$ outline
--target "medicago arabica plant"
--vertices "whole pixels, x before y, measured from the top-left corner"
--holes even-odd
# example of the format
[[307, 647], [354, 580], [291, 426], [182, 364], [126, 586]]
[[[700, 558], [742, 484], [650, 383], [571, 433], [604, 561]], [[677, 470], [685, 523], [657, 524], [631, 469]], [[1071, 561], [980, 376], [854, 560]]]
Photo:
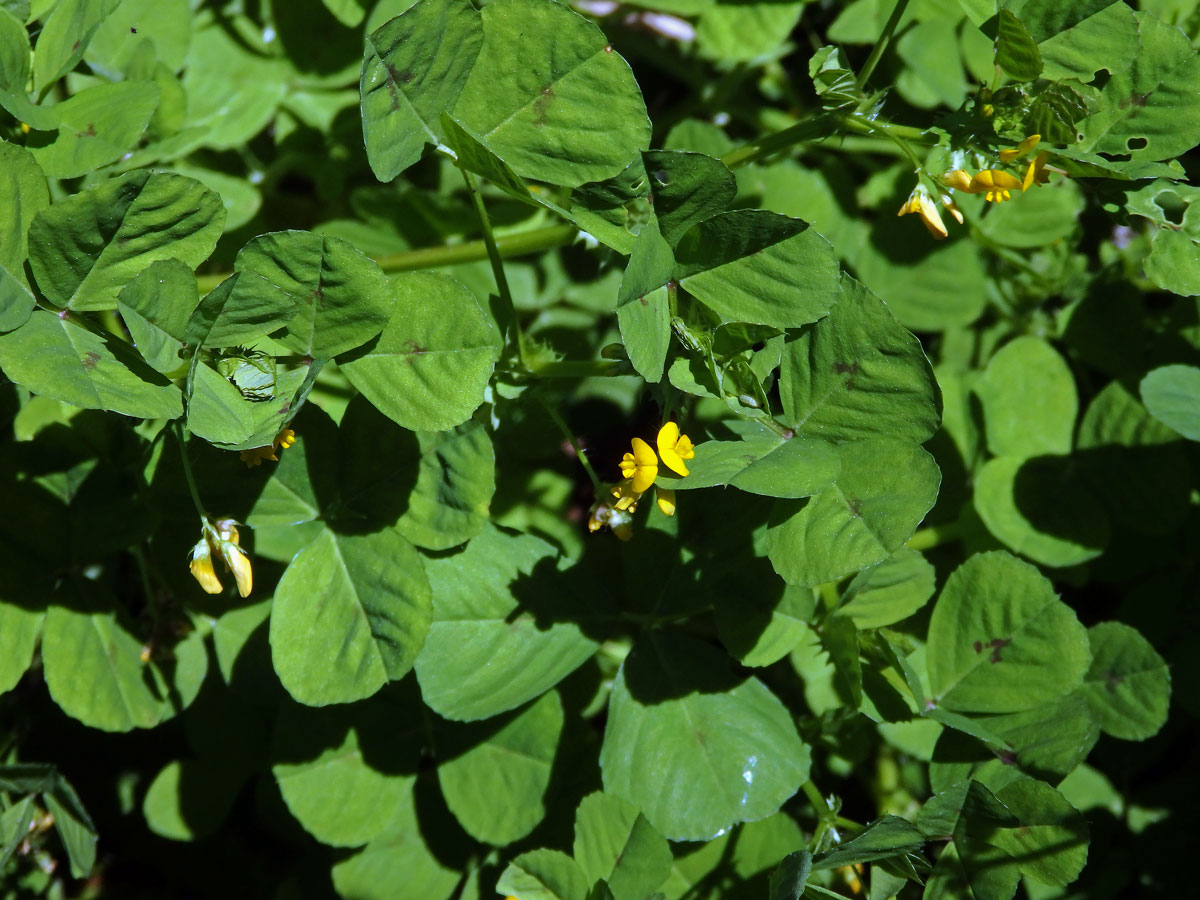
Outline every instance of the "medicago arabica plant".
[[813, 2], [462, 0], [0, 0], [0, 858], [4, 897], [204, 897], [624, 900], [1187, 896], [1195, 756], [1200, 388], [1200, 219], [1191, 212], [1200, 128], [1200, 11], [1192, 0], [866, 0]]

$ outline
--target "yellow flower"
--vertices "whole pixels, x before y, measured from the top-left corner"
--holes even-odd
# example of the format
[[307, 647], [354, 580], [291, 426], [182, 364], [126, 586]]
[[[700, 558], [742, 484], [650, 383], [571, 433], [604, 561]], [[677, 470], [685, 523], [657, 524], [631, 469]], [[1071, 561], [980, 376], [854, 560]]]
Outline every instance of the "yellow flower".
[[940, 180], [948, 187], [966, 192], [970, 192], [971, 178], [970, 174], [966, 171], [962, 169], [955, 169], [942, 175]]
[[223, 589], [214, 569], [211, 550], [207, 540], [202, 538], [191, 550], [190, 570], [204, 591], [210, 594], [220, 593]]
[[910, 196], [906, 203], [901, 207], [897, 215], [901, 216], [911, 213], [918, 213], [927, 229], [934, 239], [940, 240], [946, 238], [948, 233], [937, 208], [923, 188], [918, 187]]
[[634, 490], [632, 479], [627, 478], [612, 487], [611, 495], [616, 499], [615, 508], [623, 511], [634, 512], [643, 493]]
[[240, 537], [235, 519], [212, 520], [204, 518], [202, 522], [202, 537], [191, 550], [190, 570], [205, 592], [212, 594], [220, 593], [223, 588], [216, 574], [213, 562], [214, 557], [220, 558], [227, 569], [233, 573], [239, 594], [243, 597], [248, 596], [252, 588], [253, 576], [251, 563], [247, 554], [240, 546]]
[[661, 488], [656, 488], [656, 501], [659, 509], [665, 516], [673, 516], [676, 508], [675, 497], [675, 491]]
[[640, 438], [636, 437], [631, 441], [632, 451], [625, 453], [620, 465], [622, 476], [631, 480], [632, 490], [639, 495], [647, 490], [654, 483], [658, 469], [658, 459], [654, 452], [646, 442]]
[[254, 448], [241, 451], [240, 456], [241, 460], [246, 466], [251, 468], [260, 465], [264, 460], [278, 461], [277, 452], [289, 448], [296, 443], [295, 432], [289, 428], [284, 428], [276, 437], [271, 445]]
[[[689, 473], [684, 461], [695, 457], [692, 441], [685, 435], [681, 435], [678, 424], [674, 422], [666, 422], [659, 431], [656, 439], [659, 455], [666, 466], [675, 473], [686, 477]], [[635, 479], [635, 488], [637, 483]]]
[[1022, 182], [1014, 176], [1004, 171], [988, 169], [982, 171], [973, 177], [967, 190], [971, 193], [986, 193], [986, 201], [998, 203], [1011, 199], [1010, 190], [1021, 188]]
[[1048, 183], [1048, 176], [1044, 170], [1049, 155], [1043, 151], [1038, 153], [1030, 163], [1025, 174], [1022, 186], [1022, 192], [1026, 191], [1035, 184], [1038, 185]]
[[999, 157], [1001, 161], [1007, 163], [1024, 156], [1037, 146], [1040, 141], [1040, 134], [1033, 134], [1024, 139], [1014, 148], [999, 151]]
[[950, 196], [943, 194], [940, 199], [942, 204], [955, 220], [961, 225], [964, 221], [964, 217]]

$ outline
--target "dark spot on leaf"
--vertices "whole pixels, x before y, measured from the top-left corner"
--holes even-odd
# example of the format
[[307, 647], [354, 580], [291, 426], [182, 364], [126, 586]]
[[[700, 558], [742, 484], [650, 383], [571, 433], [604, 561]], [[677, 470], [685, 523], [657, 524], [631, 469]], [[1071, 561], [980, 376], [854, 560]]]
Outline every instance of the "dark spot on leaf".
[[131, 34], [137, 34], [137, 30], [136, 27], [131, 26], [129, 30]]
[[611, 44], [607, 44], [604, 48], [604, 52], [609, 53], [613, 52], [613, 48]]
[[291, 411], [291, 402], [287, 401], [281, 406], [277, 412], [278, 415], [285, 416]]
[[80, 40], [76, 40], [72, 45], [71, 49], [72, 53], [79, 48], [80, 44]]
[[660, 184], [665, 185], [669, 183], [669, 176], [666, 170], [661, 169], [654, 172], [653, 176]]
[[311, 305], [314, 301], [319, 303], [323, 300], [324, 296], [322, 287], [318, 286], [311, 291], [306, 301]]
[[411, 339], [404, 342], [403, 347], [404, 347], [403, 354], [409, 362], [413, 362], [413, 357], [421, 355], [429, 352], [428, 348], [421, 345], [416, 341]]
[[857, 374], [859, 370], [858, 362], [850, 363], [835, 362], [833, 365], [833, 370], [835, 374], [846, 374], [848, 373], [852, 375]]
[[1139, 94], [1135, 93], [1125, 100], [1121, 101], [1120, 106], [1124, 108], [1129, 106], [1133, 106], [1141, 108], [1146, 106], [1149, 98], [1154, 92], [1150, 91], [1143, 94]]
[[85, 131], [75, 133], [77, 138], [88, 137], [93, 137], [97, 136], [95, 130], [94, 123], [89, 123]]
[[532, 123], [537, 127], [542, 127], [545, 123], [546, 112], [555, 99], [555, 94], [551, 85], [547, 85], [540, 93], [533, 103], [534, 122]]
[[645, 296], [638, 297], [638, 302], [644, 307], [648, 307], [649, 304]]
[[386, 84], [391, 100], [391, 108], [394, 112], [400, 108], [399, 92], [397, 88], [397, 82], [401, 81], [401, 74], [394, 65], [389, 63], [387, 65], [388, 77]]
[[86, 371], [91, 371], [96, 368], [100, 360], [100, 355], [93, 351], [89, 351], [81, 360], [81, 364]]
[[1105, 677], [1105, 684], [1107, 689], [1111, 692], [1115, 693], [1118, 687], [1123, 681], [1123, 675], [1115, 671], [1110, 670]]
[[859, 507], [860, 501], [856, 498], [847, 498], [846, 503], [852, 514], [856, 518], [861, 518], [861, 513]]
[[1000, 750], [996, 755], [1000, 762], [1004, 765], [1011, 766], [1016, 764], [1016, 756], [1011, 750]]
[[973, 648], [977, 654], [981, 653], [986, 649], [990, 647], [992, 651], [989, 657], [989, 662], [994, 663], [1002, 662], [1001, 652], [1004, 647], [1011, 643], [1011, 638], [995, 638], [985, 644], [979, 641], [973, 642]]

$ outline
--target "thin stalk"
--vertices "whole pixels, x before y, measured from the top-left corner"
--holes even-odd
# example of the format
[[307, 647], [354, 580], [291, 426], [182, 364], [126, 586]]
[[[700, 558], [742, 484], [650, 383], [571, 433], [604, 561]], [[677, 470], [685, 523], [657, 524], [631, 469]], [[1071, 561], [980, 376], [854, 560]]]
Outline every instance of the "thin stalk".
[[880, 60], [910, 0], [897, 0], [877, 42], [857, 76], [856, 85], [860, 92], [864, 88], [870, 76]]
[[543, 398], [539, 396], [539, 401], [551, 419], [563, 434], [573, 449], [577, 457], [590, 479], [597, 499], [603, 495], [603, 485], [575, 436], [565, 421], [554, 407]]
[[629, 364], [622, 361], [598, 360], [584, 361], [552, 361], [529, 367], [530, 373], [540, 378], [572, 378], [595, 377], [611, 377], [635, 374]]
[[[391, 273], [438, 268], [445, 266], [484, 260], [489, 258], [486, 241], [477, 240], [457, 244], [423, 248], [380, 256], [375, 260], [385, 272]], [[579, 232], [574, 225], [563, 224], [536, 228], [508, 235], [494, 237], [495, 246], [502, 258], [512, 258], [536, 253], [570, 244]], [[228, 277], [230, 272], [197, 276], [201, 294], [209, 292]]]
[[524, 367], [526, 357], [524, 339], [515, 309], [511, 293], [485, 204], [472, 175], [466, 168], [459, 167], [463, 177], [483, 230], [483, 239], [493, 273], [501, 303], [501, 311], [507, 320], [505, 328], [508, 340], [515, 341], [519, 360]]
[[813, 118], [805, 119], [792, 126], [781, 131], [770, 134], [729, 152], [720, 157], [721, 161], [731, 169], [748, 164], [797, 144], [819, 139], [829, 136], [828, 116], [822, 115]]
[[184, 429], [181, 420], [175, 420], [174, 425], [175, 433], [180, 452], [182, 466], [189, 492], [198, 513], [203, 520], [208, 517], [201, 499], [188, 456]]
[[924, 551], [959, 540], [964, 536], [966, 529], [961, 520], [951, 523], [926, 527], [915, 532], [905, 545], [907, 548], [918, 551]]

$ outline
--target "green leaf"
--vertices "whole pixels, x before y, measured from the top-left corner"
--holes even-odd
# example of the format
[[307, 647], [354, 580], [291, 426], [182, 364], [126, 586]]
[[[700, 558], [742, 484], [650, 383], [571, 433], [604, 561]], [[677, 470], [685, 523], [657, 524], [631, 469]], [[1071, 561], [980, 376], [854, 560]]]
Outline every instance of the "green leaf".
[[92, 37], [102, 21], [118, 4], [119, 0], [61, 0], [47, 19], [37, 41], [34, 56], [34, 90], [39, 94], [74, 68], [81, 59]]
[[1065, 886], [1076, 880], [1087, 861], [1089, 830], [1084, 817], [1053, 787], [1030, 777], [1016, 782], [997, 792], [997, 797], [1020, 821], [1020, 827], [1001, 829], [988, 840], [991, 844], [1011, 854], [1023, 874], [1045, 884]]
[[807, 624], [815, 610], [815, 599], [810, 589], [784, 584], [769, 566], [759, 559], [754, 566], [741, 569], [726, 582], [733, 590], [717, 592], [715, 612], [718, 635], [730, 653], [744, 665], [755, 667], [768, 666], [787, 656], [808, 633]]
[[[257, 236], [239, 251], [234, 268], [239, 275], [231, 302], [295, 308], [280, 343], [299, 354], [314, 357], [332, 357], [361, 346], [381, 331], [395, 302], [388, 281], [377, 264], [344, 240], [303, 231], [285, 231]], [[274, 303], [267, 297], [272, 294], [280, 295]]]
[[878, 628], [901, 621], [923, 607], [933, 595], [936, 583], [936, 574], [933, 566], [918, 552], [902, 548], [890, 557], [862, 571], [852, 580], [843, 593], [843, 602], [835, 614], [850, 618], [858, 629]]
[[187, 426], [190, 433], [213, 443], [229, 445], [237, 445], [249, 439], [256, 429], [254, 410], [255, 403], [242, 395], [241, 391], [226, 378], [207, 365], [200, 362], [192, 372], [192, 392], [187, 403]]
[[226, 819], [246, 778], [246, 774], [218, 763], [191, 759], [171, 761], [151, 781], [141, 806], [148, 828], [156, 834], [177, 841], [192, 841], [214, 833]]
[[96, 830], [73, 788], [60, 777], [54, 791], [43, 796], [47, 810], [53, 818], [57, 832], [68, 854], [72, 876], [76, 878], [83, 878], [90, 875], [95, 863]]
[[673, 150], [650, 150], [641, 154], [653, 203], [654, 214], [663, 237], [673, 246], [693, 227], [702, 221], [725, 210], [733, 200], [737, 191], [734, 175], [722, 161], [705, 154]]
[[1200, 264], [1196, 261], [1200, 250], [1200, 243], [1189, 234], [1169, 228], [1160, 228], [1153, 236], [1151, 253], [1145, 263], [1146, 275], [1158, 286], [1182, 296], [1200, 296]]
[[175, 418], [182, 415], [182, 395], [177, 387], [145, 364], [127, 344], [115, 338], [103, 337], [52, 312], [36, 310], [20, 328], [0, 336], [0, 367], [11, 380], [34, 392], [86, 409], [106, 409], [129, 416], [144, 418]]
[[1012, 900], [1020, 880], [1020, 870], [1009, 855], [974, 836], [965, 836], [946, 845], [926, 883], [923, 900]]
[[376, 341], [338, 361], [343, 374], [381, 411], [407, 429], [429, 431], [446, 430], [464, 422], [480, 404], [500, 352], [501, 342], [497, 329], [471, 293], [450, 277], [438, 273], [412, 272], [393, 279], [394, 306], [392, 316]]
[[987, 462], [976, 474], [973, 501], [975, 509], [990, 532], [1010, 549], [1044, 565], [1060, 567], [1075, 565], [1099, 556], [1111, 540], [1108, 516], [1099, 502], [1081, 481], [1074, 460], [1068, 457], [1041, 457], [1029, 459], [1013, 456], [1001, 456]]
[[118, 294], [117, 307], [139, 353], [154, 369], [165, 374], [175, 373], [184, 363], [180, 356], [188, 321], [199, 300], [195, 276], [186, 264], [172, 258], [153, 263], [138, 274]]
[[1140, 384], [1140, 393], [1147, 410], [1156, 419], [1189, 440], [1200, 440], [1200, 368], [1183, 365], [1169, 365], [1155, 369], [1143, 378]]
[[0, 333], [14, 330], [25, 324], [36, 306], [36, 300], [27, 287], [4, 267], [0, 265]]
[[160, 92], [155, 84], [145, 81], [124, 81], [112, 84], [102, 84], [75, 94], [54, 107], [59, 119], [57, 137], [51, 142], [32, 151], [47, 176], [54, 178], [73, 178], [88, 174], [95, 169], [116, 161], [135, 147], [159, 104]]
[[727, 656], [690, 637], [659, 631], [638, 642], [624, 662], [613, 687], [604, 742], [600, 756], [605, 790], [639, 807], [656, 829], [673, 840], [707, 840], [738, 822], [755, 820], [775, 812], [808, 776], [809, 754], [783, 704], [756, 678], [742, 680], [731, 672]]
[[[83, 56], [93, 69], [111, 75], [124, 71], [142, 50], [142, 45], [149, 45], [158, 59], [165, 63], [171, 72], [176, 72], [183, 66], [191, 40], [192, 19], [187, 0], [121, 0], [119, 6], [105, 18], [94, 34]], [[136, 27], [136, 36], [130, 31]]]
[[776, 870], [772, 873], [769, 886], [769, 900], [800, 900], [812, 866], [812, 854], [807, 850], [792, 852], [781, 862]]
[[496, 891], [520, 900], [587, 900], [589, 893], [589, 886], [581, 869], [572, 858], [557, 850], [538, 849], [522, 854], [510, 862], [496, 883]]
[[419, 160], [426, 143], [438, 144], [441, 134], [441, 114], [454, 108], [484, 42], [479, 12], [470, 4], [446, 0], [422, 0], [366, 37], [360, 86], [364, 142], [372, 171], [380, 181], [389, 181]]
[[1081, 0], [1065, 3], [1054, 0], [1026, 4], [1021, 10], [1022, 19], [1036, 35], [1044, 65], [1043, 78], [1057, 80], [1076, 78], [1085, 83], [1090, 82], [1100, 68], [1112, 69], [1118, 60], [1132, 60], [1139, 51], [1138, 27], [1133, 12], [1126, 3], [1109, 0]]
[[[19, 18], [0, 5], [0, 105], [14, 117], [37, 130], [54, 130], [57, 126], [57, 115], [52, 108], [39, 107], [31, 103], [26, 92], [30, 71], [30, 56], [29, 37], [24, 24], [24, 16]], [[7, 145], [15, 150], [17, 145]]]
[[448, 432], [419, 433], [420, 459], [416, 484], [408, 498], [408, 507], [396, 523], [396, 529], [418, 547], [433, 550], [446, 550], [460, 545], [479, 534], [486, 526], [491, 501], [496, 488], [495, 455], [487, 428], [474, 422], [468, 422]]
[[836, 442], [862, 440], [876, 435], [925, 442], [937, 429], [940, 417], [940, 396], [933, 373], [917, 338], [900, 325], [874, 293], [847, 276], [843, 280], [841, 297], [826, 318], [788, 338], [784, 347], [779, 383], [784, 419], [800, 434]]
[[1076, 459], [1082, 464], [1087, 482], [1113, 521], [1147, 534], [1173, 534], [1181, 527], [1188, 512], [1188, 498], [1191, 476], [1184, 445], [1171, 430], [1154, 418], [1121, 381], [1113, 381], [1095, 396], [1084, 415], [1078, 433]]
[[276, 289], [268, 283], [251, 275], [243, 282], [240, 273], [235, 272], [206, 295], [195, 308], [185, 329], [184, 343], [199, 350], [231, 347], [254, 342], [284, 326], [297, 311], [292, 296]]
[[840, 293], [840, 267], [830, 243], [803, 221], [761, 210], [735, 210], [708, 218], [682, 237], [676, 249], [676, 278], [685, 290], [726, 320], [768, 325], [780, 328], [799, 327], [826, 316]]
[[528, 835], [542, 820], [547, 812], [544, 800], [563, 725], [563, 707], [557, 693], [550, 691], [516, 715], [507, 717], [507, 721], [447, 728], [439, 738], [439, 751], [446, 759], [437, 768], [438, 779], [446, 804], [467, 833], [477, 840], [495, 846], [504, 846]]
[[409, 895], [426, 900], [447, 900], [454, 892], [461, 878], [461, 874], [442, 863], [426, 845], [416, 813], [414, 798], [410, 792], [394, 808], [395, 815], [386, 830], [374, 838], [359, 852], [334, 864], [332, 872], [333, 884], [340, 896], [357, 898], [361, 900], [391, 900], [396, 897]]
[[486, 178], [491, 184], [510, 196], [525, 203], [539, 203], [556, 208], [547, 198], [533, 195], [523, 180], [503, 161], [465, 129], [448, 113], [442, 113], [441, 122], [444, 132], [444, 142], [455, 153], [456, 163], [461, 168]]
[[1178, 27], [1164, 22], [1147, 11], [1134, 12], [1138, 30], [1137, 52], [1113, 67], [1111, 76], [1101, 91], [1099, 110], [1080, 124], [1080, 150], [1117, 155], [1129, 154], [1132, 161], [1166, 160], [1185, 152], [1200, 141], [1200, 62], [1188, 39]]
[[419, 553], [396, 531], [387, 529], [364, 535], [347, 535], [326, 531], [299, 553], [279, 580], [271, 618], [270, 637], [274, 666], [285, 688], [299, 702], [315, 706], [349, 702], [371, 696], [387, 681], [400, 679], [409, 671], [424, 641], [431, 619], [432, 600]]
[[588, 882], [606, 881], [615, 900], [640, 900], [651, 895], [668, 876], [673, 860], [667, 840], [655, 830], [638, 810], [615, 796], [597, 792], [589, 795], [580, 802], [576, 815], [573, 853]]
[[419, 713], [413, 708], [376, 701], [316, 710], [290, 704], [284, 706], [277, 721], [272, 741], [272, 771], [287, 807], [308, 832], [323, 843], [344, 847], [360, 846], [386, 832], [400, 807], [411, 797], [420, 751]]
[[906, 819], [893, 815], [886, 815], [871, 824], [862, 832], [851, 839], [820, 855], [813, 863], [813, 869], [818, 871], [878, 861], [919, 851], [924, 846], [925, 838], [919, 829]]
[[37, 213], [29, 229], [29, 260], [40, 290], [55, 304], [81, 310], [114, 308], [119, 290], [136, 275], [158, 259], [177, 258], [193, 269], [208, 257], [221, 234], [225, 215], [219, 197], [192, 178], [142, 170], [100, 183]]
[[803, 504], [777, 502], [768, 534], [768, 555], [777, 572], [790, 584], [817, 585], [851, 574], [886, 559], [909, 538], [936, 500], [942, 474], [931, 456], [916, 444], [886, 438], [836, 445], [842, 468], [833, 483]]
[[271, 121], [278, 105], [288, 93], [291, 70], [282, 57], [265, 55], [248, 48], [240, 37], [248, 32], [258, 38], [262, 27], [242, 16], [216, 17], [203, 10], [193, 14], [193, 35], [183, 78], [187, 101], [186, 133], [193, 135], [184, 149], [199, 145], [222, 149], [236, 148], [245, 145]]
[[0, 813], [0, 866], [5, 866], [21, 844], [28, 836], [35, 812], [33, 796], [28, 796], [23, 800], [14, 804]]
[[950, 575], [935, 606], [930, 620], [927, 655], [929, 686], [935, 702], [954, 711], [982, 713], [1016, 712], [1048, 702], [1079, 687], [1090, 662], [1087, 634], [1072, 610], [1056, 597], [1052, 584], [1033, 567], [1001, 551], [973, 555]]
[[1078, 400], [1073, 376], [1065, 361], [1053, 347], [1039, 338], [1024, 336], [1010, 341], [993, 356], [974, 388], [983, 406], [988, 448], [996, 456], [1030, 457], [1042, 454], [1065, 454], [1070, 452], [1078, 408]]
[[[777, 54], [799, 20], [804, 4], [797, 2], [729, 2], [725, 0], [716, 0], [702, 9], [696, 28], [696, 43], [701, 54], [709, 59], [746, 63], [763, 56]], [[661, 2], [652, 7], [667, 9]]]
[[1088, 632], [1093, 660], [1079, 691], [1094, 718], [1104, 732], [1125, 740], [1144, 740], [1156, 734], [1167, 720], [1171, 688], [1171, 676], [1166, 664], [1150, 643], [1136, 629], [1117, 622], [1103, 622], [1092, 627]]
[[537, 0], [498, 0], [482, 10], [483, 46], [452, 112], [463, 126], [521, 176], [571, 187], [616, 175], [649, 143], [650, 129], [641, 93], [629, 67], [594, 24], [566, 7]]
[[[46, 179], [36, 160], [30, 152], [14, 144], [3, 142], [0, 146], [0, 266], [24, 286], [28, 287], [23, 265], [28, 253], [28, 230], [31, 222], [38, 213], [49, 206], [49, 197]], [[4, 13], [0, 10], [0, 23], [4, 22]], [[10, 325], [0, 330], [8, 330], [17, 325]], [[5, 40], [0, 33], [0, 46]]]
[[74, 582], [64, 586], [46, 613], [41, 650], [46, 683], [52, 697], [66, 714], [95, 729], [120, 732], [152, 727], [176, 714], [196, 697], [207, 668], [207, 657], [201, 632], [194, 632], [174, 647], [174, 669], [141, 662], [143, 642], [117, 620], [115, 599], [85, 584]]
[[1043, 63], [1038, 47], [1019, 19], [1009, 9], [1001, 9], [998, 14], [997, 23], [996, 54], [995, 61], [1010, 77], [1019, 82], [1035, 80], [1043, 71]]
[[951, 19], [938, 17], [924, 22], [920, 22], [907, 29], [896, 43], [896, 53], [905, 65], [896, 77], [896, 87], [903, 97], [915, 106], [930, 109], [940, 105], [956, 108], [962, 103], [966, 92], [967, 84], [959, 59], [958, 33]]
[[671, 277], [674, 259], [670, 246], [655, 226], [646, 225], [634, 243], [629, 263], [624, 272], [618, 296], [617, 317], [623, 341], [631, 364], [649, 382], [661, 381], [671, 338], [668, 290], [665, 286]]
[[[513, 708], [545, 692], [589, 658], [599, 646], [573, 622], [561, 619], [587, 599], [562, 596], [562, 583], [557, 580], [553, 546], [534, 536], [510, 533], [489, 524], [462, 552], [428, 560], [426, 565], [434, 595], [434, 620], [415, 668], [425, 703], [445, 718], [467, 721], [489, 717]], [[556, 621], [545, 623], [539, 618], [552, 608]]]
[[1006, 203], [993, 205], [979, 223], [980, 230], [990, 239], [1003, 246], [1022, 248], [1042, 248], [1067, 238], [1077, 229], [1084, 204], [1082, 193], [1074, 182], [1057, 178], [1052, 184], [1040, 186], [1021, 196], [1021, 203]]
[[800, 437], [786, 438], [764, 430], [737, 441], [706, 441], [696, 445], [694, 459], [687, 461], [689, 476], [682, 478], [674, 477], [660, 468], [658, 483], [663, 488], [682, 490], [727, 485], [752, 493], [768, 496], [799, 497], [811, 496], [825, 488], [837, 477], [840, 461], [834, 449], [823, 441]]
[[44, 611], [36, 608], [29, 608], [16, 602], [19, 598], [15, 590], [6, 586], [4, 600], [0, 600], [0, 694], [12, 690], [30, 666], [34, 650], [42, 630]]

